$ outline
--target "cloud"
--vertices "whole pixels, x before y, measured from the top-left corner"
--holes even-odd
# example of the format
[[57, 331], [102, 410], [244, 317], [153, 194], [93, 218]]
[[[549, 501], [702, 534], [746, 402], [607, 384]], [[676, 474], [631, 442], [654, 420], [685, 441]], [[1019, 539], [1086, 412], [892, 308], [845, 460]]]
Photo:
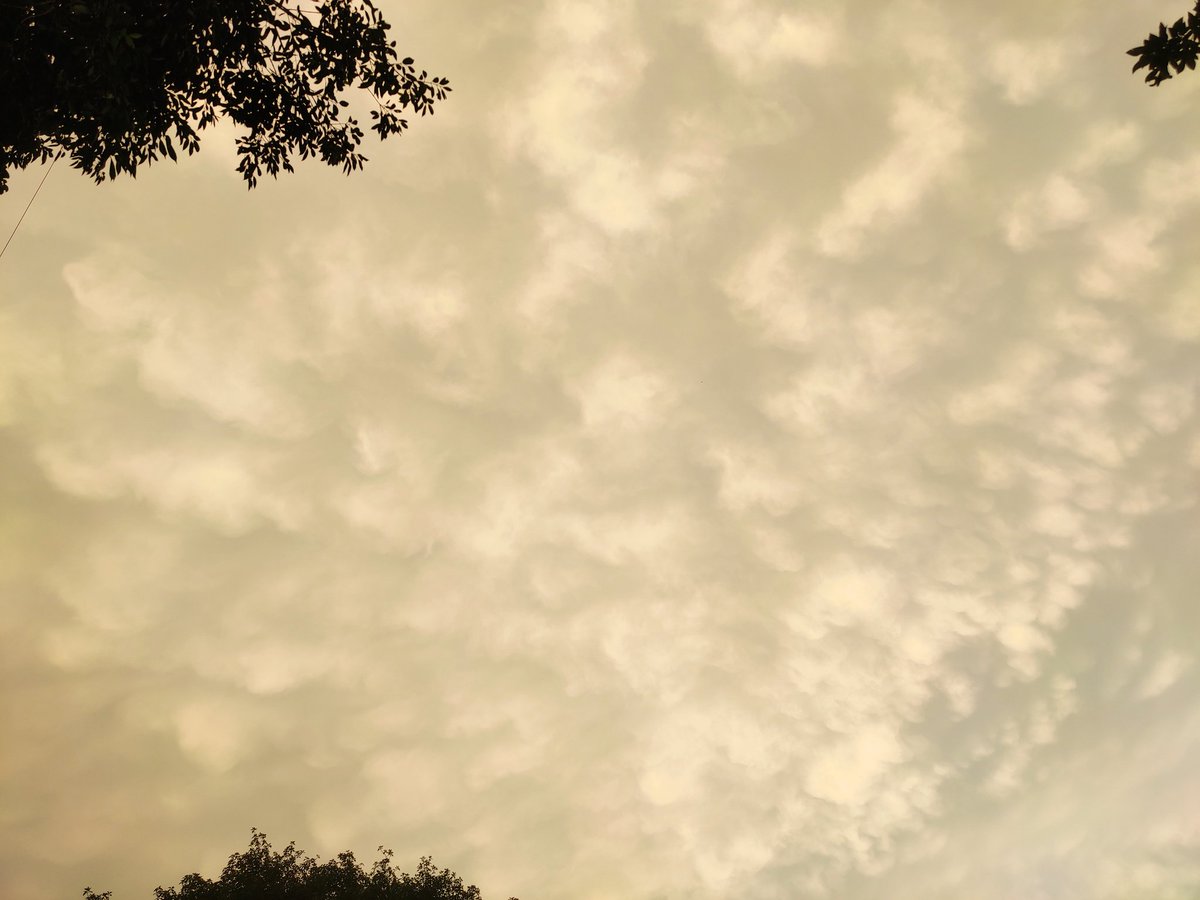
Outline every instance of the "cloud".
[[638, 231], [647, 228], [654, 217], [644, 164], [621, 145], [613, 131], [619, 127], [616, 109], [637, 89], [646, 56], [633, 29], [633, 11], [629, 3], [586, 4], [575, 2], [557, 2], [549, 6], [538, 25], [538, 44], [545, 61], [526, 96], [510, 103], [500, 127], [505, 141], [512, 151], [527, 154], [536, 166], [560, 183], [570, 198], [573, 209], [608, 232]]
[[991, 51], [988, 61], [989, 74], [1003, 90], [1006, 101], [1020, 106], [1038, 100], [1046, 91], [1060, 82], [1068, 67], [1075, 63], [1066, 43], [1045, 40], [1041, 41], [1004, 41]]
[[660, 419], [670, 412], [672, 387], [666, 379], [632, 359], [619, 355], [606, 360], [586, 376], [576, 390], [584, 424], [587, 429], [601, 431], [635, 429]]
[[856, 179], [845, 191], [836, 211], [826, 216], [817, 228], [816, 245], [822, 254], [837, 257], [858, 255], [866, 234], [880, 227], [894, 227], [905, 219], [947, 173], [954, 159], [967, 144], [969, 130], [957, 110], [930, 99], [917, 96], [901, 96], [893, 103], [892, 126], [897, 135], [895, 146], [876, 166]]
[[1030, 247], [1041, 233], [1059, 230], [1079, 225], [1087, 219], [1092, 211], [1092, 202], [1077, 183], [1066, 177], [1058, 175], [1050, 177], [1042, 188], [1034, 193], [1025, 195], [1016, 203], [1005, 224], [1005, 238], [1014, 249], [1023, 250]]
[[740, 79], [751, 80], [766, 71], [774, 72], [788, 64], [824, 67], [834, 58], [841, 42], [842, 34], [833, 13], [794, 12], [776, 8], [771, 3], [745, 2], [741, 0], [723, 0], [706, 19], [705, 30], [707, 39]]

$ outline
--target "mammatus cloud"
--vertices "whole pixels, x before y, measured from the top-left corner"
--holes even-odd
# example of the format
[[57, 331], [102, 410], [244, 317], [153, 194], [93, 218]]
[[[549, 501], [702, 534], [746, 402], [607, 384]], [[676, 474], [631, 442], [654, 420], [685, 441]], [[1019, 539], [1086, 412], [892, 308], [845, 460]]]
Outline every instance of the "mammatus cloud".
[[836, 212], [824, 220], [818, 230], [817, 245], [822, 253], [833, 256], [853, 255], [858, 252], [863, 236], [876, 222], [895, 224], [916, 208], [923, 197], [944, 173], [966, 141], [966, 130], [953, 109], [921, 97], [901, 96], [895, 101], [892, 123], [896, 136], [894, 146], [877, 165], [858, 178], [848, 187]]
[[798, 64], [820, 67], [830, 64], [837, 56], [845, 36], [841, 15], [836, 11], [791, 10], [771, 3], [728, 1], [704, 10], [704, 25], [706, 36], [723, 61], [741, 79], [751, 81], [767, 73], [774, 74]]
[[324, 856], [388, 844], [401, 860], [429, 853], [497, 897], [1128, 897], [1183, 895], [1195, 885], [1196, 612], [1197, 314], [1190, 236], [1197, 206], [1193, 85], [1148, 92], [1119, 65], [1141, 14], [1028, 4], [802, 9], [766, 3], [546, 3], [508, 18], [450, 2], [388, 11], [428, 59], [449, 52], [455, 103], [348, 180], [313, 171], [246, 195], [234, 175], [204, 157], [109, 188], [50, 181], [4, 280], [0, 352], [1, 482], [0, 633], [7, 668], [0, 892], [38, 900], [93, 884], [134, 896], [191, 870], [214, 871], [253, 826]]
[[1053, 89], [1066, 75], [1068, 68], [1078, 65], [1078, 58], [1073, 59], [1068, 43], [1053, 41], [1010, 41], [997, 45], [988, 57], [988, 74], [1002, 87], [1004, 98], [1007, 102], [1017, 105], [1029, 104]]

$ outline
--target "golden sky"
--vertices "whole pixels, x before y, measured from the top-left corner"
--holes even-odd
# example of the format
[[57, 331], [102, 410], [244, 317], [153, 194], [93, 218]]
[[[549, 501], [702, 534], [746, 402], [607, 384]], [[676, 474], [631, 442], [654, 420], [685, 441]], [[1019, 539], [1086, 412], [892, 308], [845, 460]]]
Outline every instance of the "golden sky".
[[[1200, 887], [1200, 553], [1200, 262], [1200, 74], [1146, 88], [1123, 52], [1188, 2], [645, 0], [398, 0], [381, 4], [403, 52], [452, 83], [453, 94], [402, 138], [367, 145], [367, 169], [348, 178], [315, 164], [248, 193], [235, 171], [231, 129], [209, 131], [197, 156], [97, 187], [60, 162], [0, 264], [0, 895], [25, 900], [76, 897], [86, 884], [135, 900], [193, 870], [213, 877], [256, 828], [325, 858], [351, 848], [366, 862], [382, 843], [410, 870], [427, 853], [495, 897], [561, 900], [868, 900], [1164, 900]], [[42, 175], [19, 173], [0, 209], [6, 235]]]

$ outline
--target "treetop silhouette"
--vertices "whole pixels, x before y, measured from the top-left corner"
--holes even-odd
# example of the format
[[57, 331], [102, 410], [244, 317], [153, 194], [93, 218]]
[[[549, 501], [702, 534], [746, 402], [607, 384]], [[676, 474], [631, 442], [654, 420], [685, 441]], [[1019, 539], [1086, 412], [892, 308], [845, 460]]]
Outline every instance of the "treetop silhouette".
[[409, 127], [403, 113], [429, 114], [450, 89], [447, 80], [417, 70], [411, 57], [400, 58], [388, 33], [390, 26], [369, 0], [0, 0], [0, 194], [6, 190], [10, 170], [65, 154], [73, 165], [99, 182], [164, 157], [177, 159], [177, 147], [191, 154], [199, 148], [198, 133], [224, 115], [245, 132], [237, 138], [238, 170], [251, 188], [263, 172], [293, 171], [291, 156], [316, 157], [348, 173], [361, 167], [366, 157], [358, 151], [364, 133], [343, 95], [356, 88], [372, 98], [371, 127], [382, 140]]
[[[323, 864], [297, 850], [293, 842], [280, 852], [273, 852], [265, 834], [254, 829], [247, 851], [232, 854], [218, 879], [210, 880], [198, 874], [184, 875], [178, 887], [157, 887], [154, 892], [155, 900], [483, 900], [475, 885], [465, 885], [460, 877], [449, 870], [436, 868], [429, 857], [422, 857], [414, 874], [399, 872], [391, 863], [392, 851], [380, 847], [381, 858], [368, 869], [362, 867], [351, 852], [344, 852]], [[97, 893], [89, 887], [83, 890], [83, 900], [111, 900], [111, 892]]]

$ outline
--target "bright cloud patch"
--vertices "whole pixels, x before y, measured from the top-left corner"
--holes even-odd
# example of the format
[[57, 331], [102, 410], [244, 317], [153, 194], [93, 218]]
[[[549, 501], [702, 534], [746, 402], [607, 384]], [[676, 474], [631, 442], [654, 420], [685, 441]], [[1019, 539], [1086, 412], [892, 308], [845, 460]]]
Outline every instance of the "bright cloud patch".
[[937, 183], [967, 141], [967, 129], [954, 109], [921, 97], [901, 96], [895, 103], [892, 122], [896, 135], [895, 146], [875, 167], [855, 180], [845, 192], [838, 209], [820, 224], [816, 237], [818, 249], [828, 256], [856, 255], [866, 234], [874, 228], [902, 222]]

